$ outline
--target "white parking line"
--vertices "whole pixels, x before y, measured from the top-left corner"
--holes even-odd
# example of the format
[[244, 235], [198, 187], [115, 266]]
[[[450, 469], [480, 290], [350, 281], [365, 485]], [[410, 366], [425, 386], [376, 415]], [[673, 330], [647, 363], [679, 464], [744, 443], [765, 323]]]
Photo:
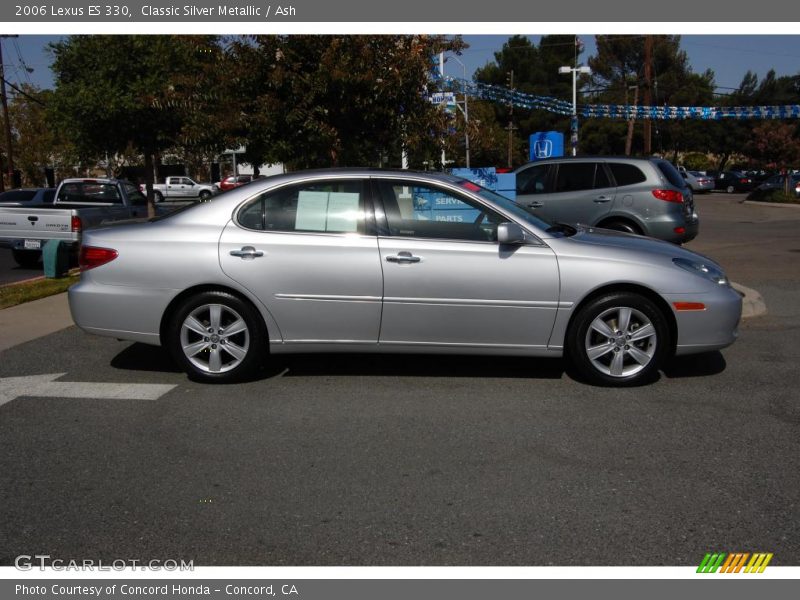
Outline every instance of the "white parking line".
[[52, 373], [48, 374], [6, 378], [0, 379], [0, 406], [18, 397], [24, 396], [37, 397], [66, 398], [84, 398], [118, 400], [156, 400], [177, 386], [172, 384], [141, 384], [121, 383], [67, 382], [54, 381], [67, 373]]

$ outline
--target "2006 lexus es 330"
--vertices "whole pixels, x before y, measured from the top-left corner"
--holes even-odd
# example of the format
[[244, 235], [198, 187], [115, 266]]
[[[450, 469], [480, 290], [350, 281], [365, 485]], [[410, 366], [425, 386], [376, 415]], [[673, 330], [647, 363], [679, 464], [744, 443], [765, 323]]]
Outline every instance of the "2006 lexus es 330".
[[86, 332], [167, 347], [176, 360], [192, 377], [210, 382], [240, 379], [260, 366], [268, 353], [310, 352], [471, 353], [541, 357], [566, 356], [585, 379], [598, 384], [631, 385], [648, 381], [669, 356], [717, 350], [735, 342], [742, 300], [714, 261], [668, 243], [623, 233], [546, 223], [514, 202], [463, 179], [442, 174], [350, 169], [298, 172], [254, 182], [215, 199], [149, 222], [86, 231], [81, 252], [82, 280], [69, 291], [73, 320]]

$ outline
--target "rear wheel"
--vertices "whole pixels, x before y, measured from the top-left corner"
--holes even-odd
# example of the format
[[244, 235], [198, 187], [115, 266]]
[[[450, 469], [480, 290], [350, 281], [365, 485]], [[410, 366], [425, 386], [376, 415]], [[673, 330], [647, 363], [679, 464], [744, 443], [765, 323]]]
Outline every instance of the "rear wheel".
[[38, 266], [41, 256], [41, 251], [33, 250], [16, 250], [12, 250], [12, 256], [14, 260], [20, 267], [27, 268], [34, 268]]
[[212, 196], [211, 192], [207, 191], [208, 190], [204, 190], [200, 192], [199, 197], [200, 201], [204, 202], [209, 200]]
[[728, 185], [726, 189], [726, 192], [730, 194], [734, 193], [735, 191], [735, 187], [732, 185]]
[[666, 318], [658, 307], [646, 297], [633, 293], [624, 292], [610, 294], [596, 298], [581, 309], [575, 318], [568, 332], [567, 346], [568, 356], [580, 374], [592, 383], [616, 386], [631, 386], [645, 383], [655, 375], [663, 362], [670, 347], [670, 336]]
[[602, 224], [602, 228], [613, 230], [625, 232], [640, 235], [642, 234], [641, 230], [634, 224], [628, 221], [622, 220], [614, 220]]
[[253, 374], [261, 364], [267, 341], [266, 331], [261, 317], [251, 305], [228, 293], [219, 291], [202, 292], [184, 301], [175, 312], [170, 322], [166, 340], [173, 357], [193, 379], [210, 382], [226, 382], [240, 380]]

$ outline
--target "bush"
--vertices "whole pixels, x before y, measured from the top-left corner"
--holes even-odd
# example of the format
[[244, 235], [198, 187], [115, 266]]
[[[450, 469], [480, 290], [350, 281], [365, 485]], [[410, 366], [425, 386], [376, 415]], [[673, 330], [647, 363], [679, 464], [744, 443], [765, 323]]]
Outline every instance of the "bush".
[[692, 170], [705, 171], [711, 168], [711, 162], [705, 154], [696, 152], [687, 154], [683, 157], [682, 164], [688, 170]]

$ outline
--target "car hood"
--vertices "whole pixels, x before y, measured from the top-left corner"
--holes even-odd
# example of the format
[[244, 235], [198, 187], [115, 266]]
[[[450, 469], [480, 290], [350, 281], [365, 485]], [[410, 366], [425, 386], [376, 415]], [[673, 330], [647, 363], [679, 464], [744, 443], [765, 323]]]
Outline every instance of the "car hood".
[[569, 237], [559, 238], [559, 242], [568, 242], [570, 252], [587, 256], [602, 257], [641, 262], [649, 260], [660, 263], [666, 260], [670, 261], [675, 258], [681, 258], [709, 263], [719, 267], [717, 263], [710, 258], [672, 243], [644, 236], [598, 228], [579, 226], [575, 235]]

